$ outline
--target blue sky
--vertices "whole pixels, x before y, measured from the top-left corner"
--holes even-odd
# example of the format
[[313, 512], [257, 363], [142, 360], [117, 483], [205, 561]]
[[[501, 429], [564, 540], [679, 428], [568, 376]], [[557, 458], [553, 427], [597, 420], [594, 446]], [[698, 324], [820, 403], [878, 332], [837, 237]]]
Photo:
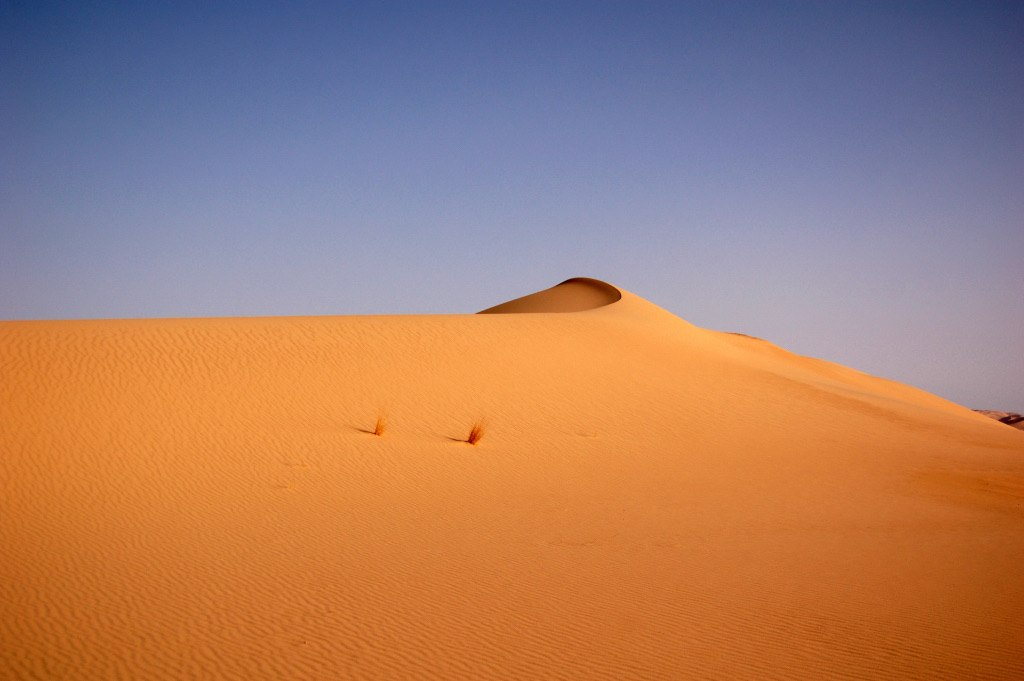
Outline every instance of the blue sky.
[[971, 407], [1024, 411], [1024, 8], [1018, 3], [856, 2], [216, 3], [0, 2], [0, 319], [469, 313], [580, 275], [595, 277], [623, 287], [702, 327], [750, 333], [793, 350], [915, 385]]

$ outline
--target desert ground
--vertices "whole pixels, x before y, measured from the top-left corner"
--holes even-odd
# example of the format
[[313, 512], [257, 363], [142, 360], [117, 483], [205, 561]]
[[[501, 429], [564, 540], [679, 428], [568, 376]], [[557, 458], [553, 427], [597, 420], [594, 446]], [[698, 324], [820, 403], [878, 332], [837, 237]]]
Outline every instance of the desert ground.
[[[1, 322], [0, 331], [0, 677], [7, 679], [656, 679], [1024, 679], [1024, 433], [920, 390], [785, 350], [756, 338], [701, 329], [637, 296], [597, 280], [577, 279], [472, 315]], [[475, 424], [482, 437], [466, 443]]]

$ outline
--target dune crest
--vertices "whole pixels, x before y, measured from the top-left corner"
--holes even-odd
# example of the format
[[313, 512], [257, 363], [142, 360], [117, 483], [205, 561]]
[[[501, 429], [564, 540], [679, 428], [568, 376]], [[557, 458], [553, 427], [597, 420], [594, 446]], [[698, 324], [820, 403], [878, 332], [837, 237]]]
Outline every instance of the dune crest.
[[621, 291], [615, 287], [600, 280], [579, 277], [569, 279], [551, 288], [531, 294], [482, 310], [478, 314], [548, 313], [560, 313], [586, 311], [615, 303], [623, 297]]

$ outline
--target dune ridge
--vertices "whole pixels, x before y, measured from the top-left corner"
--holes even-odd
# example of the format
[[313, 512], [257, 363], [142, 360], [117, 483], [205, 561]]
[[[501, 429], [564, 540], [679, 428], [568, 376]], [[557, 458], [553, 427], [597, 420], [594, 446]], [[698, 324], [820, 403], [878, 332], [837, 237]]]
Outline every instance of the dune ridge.
[[[731, 679], [1014, 679], [1024, 677], [1024, 585], [1018, 576], [1024, 548], [1024, 445], [1018, 433], [982, 415], [910, 387], [786, 351], [764, 341], [701, 329], [622, 289], [589, 279], [575, 279], [474, 315], [22, 322], [0, 322], [0, 548], [0, 668], [8, 678], [104, 678]], [[463, 441], [481, 416], [488, 431], [475, 447]], [[383, 406], [388, 427], [380, 438], [371, 434]]]

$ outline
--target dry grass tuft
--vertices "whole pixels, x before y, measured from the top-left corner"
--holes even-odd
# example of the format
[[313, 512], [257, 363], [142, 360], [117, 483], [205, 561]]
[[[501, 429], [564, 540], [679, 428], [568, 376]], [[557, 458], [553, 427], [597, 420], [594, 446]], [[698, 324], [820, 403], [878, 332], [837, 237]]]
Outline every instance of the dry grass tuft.
[[476, 421], [471, 428], [469, 435], [466, 442], [472, 445], [476, 445], [483, 436], [484, 430], [484, 423], [482, 419]]
[[387, 424], [387, 420], [385, 411], [382, 407], [378, 414], [373, 433], [376, 436], [382, 436], [385, 431]]

